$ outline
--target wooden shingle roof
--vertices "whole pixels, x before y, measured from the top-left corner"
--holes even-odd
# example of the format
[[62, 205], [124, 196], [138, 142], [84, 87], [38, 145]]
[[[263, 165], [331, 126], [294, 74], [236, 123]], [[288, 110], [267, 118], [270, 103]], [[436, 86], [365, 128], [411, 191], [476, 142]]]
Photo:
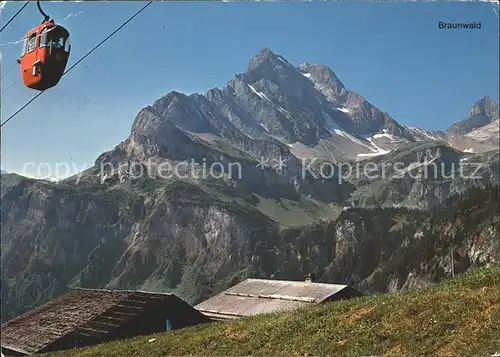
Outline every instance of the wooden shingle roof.
[[[215, 318], [219, 316], [226, 319], [270, 313], [294, 310], [312, 304], [318, 304], [328, 299], [332, 296], [346, 289], [352, 290], [349, 286], [345, 285], [332, 284], [298, 281], [270, 280], [262, 279], [246, 279], [246, 280], [195, 306], [196, 309], [208, 316]], [[353, 294], [358, 294], [355, 290]]]
[[84, 336], [88, 333], [94, 336], [99, 333], [106, 334], [108, 330], [126, 322], [141, 312], [141, 307], [151, 300], [177, 298], [175, 295], [142, 292], [138, 291], [120, 291], [81, 289], [75, 289], [35, 309], [21, 315], [7, 322], [1, 326], [1, 346], [5, 348], [20, 352], [28, 355], [36, 353], [69, 333], [77, 331], [80, 335]]

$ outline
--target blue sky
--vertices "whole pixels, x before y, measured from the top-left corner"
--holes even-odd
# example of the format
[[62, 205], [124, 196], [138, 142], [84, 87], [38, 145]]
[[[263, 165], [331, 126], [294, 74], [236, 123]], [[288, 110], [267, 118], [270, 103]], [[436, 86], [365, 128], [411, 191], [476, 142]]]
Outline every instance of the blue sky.
[[[499, 100], [499, 73], [498, 22], [491, 3], [354, 3], [246, 3], [159, 2], [153, 4], [61, 80], [58, 86], [47, 91], [21, 113], [2, 128], [2, 169], [36, 176], [25, 163], [48, 163], [53, 177], [55, 163], [68, 163], [76, 171], [91, 165], [100, 153], [111, 149], [128, 136], [132, 122], [140, 109], [172, 90], [190, 93], [223, 86], [237, 73], [244, 72], [251, 57], [264, 47], [269, 47], [296, 65], [307, 62], [327, 64], [348, 88], [364, 96], [371, 102], [387, 112], [400, 123], [431, 129], [445, 129], [453, 122], [465, 118], [472, 105], [485, 94]], [[58, 22], [70, 30], [72, 49], [69, 66], [143, 6], [144, 2], [68, 3], [42, 3], [44, 10]], [[12, 44], [43, 19], [33, 2], [1, 33], [2, 55], [2, 122], [37, 93], [22, 86], [17, 66], [5, 74], [12, 66], [16, 66], [21, 44]], [[481, 30], [438, 30], [438, 21], [482, 21]], [[15, 13], [23, 4], [8, 2], [1, 15], [3, 22]]]

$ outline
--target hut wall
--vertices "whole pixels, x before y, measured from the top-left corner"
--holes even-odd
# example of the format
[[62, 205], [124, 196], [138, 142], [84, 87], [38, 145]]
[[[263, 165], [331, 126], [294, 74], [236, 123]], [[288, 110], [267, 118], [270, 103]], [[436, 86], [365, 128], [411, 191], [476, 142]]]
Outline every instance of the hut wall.
[[105, 334], [97, 334], [92, 337], [83, 336], [76, 330], [62, 337], [43, 349], [42, 353], [72, 349], [78, 347], [90, 346], [106, 342], [139, 336], [152, 334], [166, 331], [167, 320], [170, 320], [171, 329], [178, 329], [203, 323], [210, 322], [210, 319], [205, 316], [180, 299], [174, 297], [166, 299], [152, 300], [147, 308], [132, 319], [120, 326], [110, 330]]
[[364, 296], [356, 290], [348, 286], [335, 294], [334, 294], [322, 302], [322, 303], [326, 302], [330, 302], [349, 299], [357, 297]]

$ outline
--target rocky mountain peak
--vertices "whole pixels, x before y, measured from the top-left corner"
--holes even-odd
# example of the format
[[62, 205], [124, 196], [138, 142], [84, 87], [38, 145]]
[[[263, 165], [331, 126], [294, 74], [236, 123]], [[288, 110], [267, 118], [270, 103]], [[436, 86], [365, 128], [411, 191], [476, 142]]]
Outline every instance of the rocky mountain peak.
[[484, 113], [486, 116], [491, 117], [496, 114], [496, 118], [492, 118], [493, 120], [497, 118], [498, 118], [498, 113], [499, 105], [488, 96], [485, 96], [476, 102], [472, 109], [468, 119], [470, 119], [474, 117], [474, 115]]
[[493, 100], [489, 96], [485, 96], [475, 103], [466, 119], [453, 124], [448, 130], [448, 132], [454, 135], [463, 135], [469, 133], [474, 130], [489, 124], [493, 122], [499, 118], [499, 104]]
[[175, 103], [180, 103], [189, 99], [190, 98], [186, 95], [182, 93], [176, 91], [172, 91], [160, 98], [155, 101], [152, 106], [154, 108], [160, 112], [164, 111], [170, 104]]
[[224, 93], [221, 89], [217, 88], [211, 88], [213, 89], [209, 89], [206, 94], [206, 98], [210, 101], [219, 101], [223, 99]]
[[336, 75], [333, 70], [332, 70], [327, 66], [320, 64], [303, 63], [299, 67], [300, 71], [303, 75], [312, 77], [316, 82], [329, 85], [336, 88], [343, 89], [345, 88], [344, 84], [340, 81]]
[[159, 129], [159, 127], [167, 120], [163, 120], [157, 111], [153, 106], [147, 106], [139, 111], [132, 125], [131, 134], [152, 135], [154, 131]]
[[173, 91], [155, 101], [152, 105], [140, 110], [135, 119], [131, 131], [131, 136], [139, 136], [146, 137], [155, 142], [163, 142], [165, 138], [173, 135], [172, 133], [177, 131], [176, 127], [195, 132], [208, 132], [212, 129], [208, 120], [200, 111], [197, 96], [188, 96], [178, 92]]
[[248, 69], [248, 73], [260, 69], [276, 69], [276, 67], [289, 67], [293, 68], [293, 65], [288, 62], [284, 57], [278, 54], [274, 53], [271, 49], [266, 47], [261, 50], [254, 56], [253, 56], [249, 62]]
[[493, 104], [494, 106], [495, 102], [487, 95], [483, 96], [476, 104], [481, 104], [491, 105]]
[[302, 74], [314, 83], [315, 88], [321, 92], [325, 96], [328, 101], [337, 105], [342, 104], [345, 100], [348, 92], [344, 85], [330, 68], [324, 65], [318, 64], [304, 63], [299, 66], [299, 69]]

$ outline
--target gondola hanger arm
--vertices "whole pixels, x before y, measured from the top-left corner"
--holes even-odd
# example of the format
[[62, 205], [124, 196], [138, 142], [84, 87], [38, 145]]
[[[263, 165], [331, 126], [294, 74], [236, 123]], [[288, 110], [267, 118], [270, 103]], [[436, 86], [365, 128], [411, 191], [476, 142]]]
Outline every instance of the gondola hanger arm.
[[44, 17], [44, 19], [42, 23], [43, 23], [49, 20], [50, 18], [50, 16], [45, 13], [41, 7], [40, 2], [40, 0], [37, 0], [37, 5], [38, 9], [40, 12]]

